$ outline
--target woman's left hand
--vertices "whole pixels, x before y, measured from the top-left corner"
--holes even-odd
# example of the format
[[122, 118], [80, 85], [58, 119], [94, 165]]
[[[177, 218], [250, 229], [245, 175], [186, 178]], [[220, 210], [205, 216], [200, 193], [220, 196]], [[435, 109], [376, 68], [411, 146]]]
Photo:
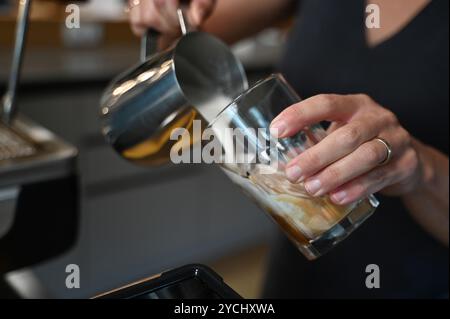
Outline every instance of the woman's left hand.
[[[286, 168], [286, 174], [289, 180], [294, 183], [304, 182], [306, 190], [313, 196], [322, 196], [329, 194], [333, 202], [342, 205], [348, 204], [371, 194], [381, 191], [393, 196], [401, 196], [414, 190], [419, 186], [422, 175], [422, 166], [419, 155], [414, 146], [415, 142], [408, 132], [402, 127], [393, 113], [379, 105], [366, 95], [318, 95], [287, 108], [272, 122], [271, 129], [272, 134], [280, 138], [291, 136], [308, 126], [323, 121], [332, 121], [328, 136], [316, 145], [307, 150], [291, 161]], [[392, 156], [389, 162], [384, 165], [379, 165], [387, 159], [389, 149], [378, 138], [384, 140], [392, 150]]]

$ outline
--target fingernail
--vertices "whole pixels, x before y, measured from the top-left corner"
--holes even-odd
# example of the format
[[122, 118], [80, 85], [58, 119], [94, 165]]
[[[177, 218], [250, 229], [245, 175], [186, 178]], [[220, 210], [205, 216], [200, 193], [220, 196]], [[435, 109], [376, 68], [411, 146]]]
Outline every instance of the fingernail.
[[345, 191], [339, 191], [331, 196], [332, 200], [338, 203], [342, 203], [346, 200], [347, 196], [347, 192]]
[[311, 180], [305, 183], [305, 187], [308, 193], [314, 196], [319, 196], [318, 192], [319, 194], [322, 185], [320, 180], [316, 179], [312, 180]]
[[287, 126], [285, 122], [280, 120], [281, 121], [274, 122], [270, 127], [270, 132], [272, 136], [277, 137], [283, 136], [287, 129]]
[[302, 172], [300, 168], [297, 166], [291, 166], [293, 167], [289, 167], [286, 171], [286, 175], [289, 181], [293, 182], [294, 183], [299, 181], [301, 177]]

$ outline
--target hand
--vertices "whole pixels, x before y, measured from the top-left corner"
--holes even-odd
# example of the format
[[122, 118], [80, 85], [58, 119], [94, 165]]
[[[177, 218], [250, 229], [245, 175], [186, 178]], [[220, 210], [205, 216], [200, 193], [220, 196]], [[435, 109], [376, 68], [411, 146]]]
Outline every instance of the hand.
[[[272, 134], [280, 138], [292, 136], [307, 126], [324, 121], [332, 121], [328, 136], [316, 145], [307, 150], [291, 161], [286, 168], [286, 174], [289, 180], [294, 183], [304, 182], [306, 190], [313, 196], [323, 196], [328, 194], [333, 202], [342, 205], [348, 204], [382, 190], [388, 195], [401, 196], [414, 190], [420, 183], [422, 176], [422, 163], [414, 145], [414, 140], [406, 130], [401, 126], [393, 113], [379, 105], [366, 95], [318, 95], [287, 108], [272, 122], [271, 129]], [[387, 147], [375, 138], [380, 138], [389, 143], [392, 149], [392, 159], [385, 165], [379, 166], [387, 157]]]
[[[172, 37], [172, 38], [177, 37], [180, 33], [180, 28], [177, 16], [177, 10], [179, 6], [179, 0], [129, 0], [129, 10], [131, 27], [133, 32], [138, 36], [142, 36], [148, 28], [153, 28], [160, 32], [163, 36]], [[187, 14], [187, 18], [193, 27], [199, 27], [209, 16], [212, 12], [214, 8], [216, 0], [191, 0]]]

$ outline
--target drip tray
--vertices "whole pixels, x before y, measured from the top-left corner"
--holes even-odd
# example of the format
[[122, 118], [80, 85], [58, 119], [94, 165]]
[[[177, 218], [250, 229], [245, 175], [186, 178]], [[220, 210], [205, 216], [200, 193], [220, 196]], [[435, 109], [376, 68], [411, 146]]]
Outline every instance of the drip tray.
[[36, 154], [37, 150], [35, 146], [24, 139], [11, 128], [4, 125], [0, 123], [0, 162], [3, 161], [16, 159], [28, 157], [32, 156]]
[[0, 123], [0, 187], [15, 185], [20, 185], [58, 178], [70, 175], [73, 171], [74, 165], [74, 160], [77, 154], [77, 149], [62, 140], [46, 129], [40, 126], [28, 119], [22, 116], [18, 116], [9, 127]]

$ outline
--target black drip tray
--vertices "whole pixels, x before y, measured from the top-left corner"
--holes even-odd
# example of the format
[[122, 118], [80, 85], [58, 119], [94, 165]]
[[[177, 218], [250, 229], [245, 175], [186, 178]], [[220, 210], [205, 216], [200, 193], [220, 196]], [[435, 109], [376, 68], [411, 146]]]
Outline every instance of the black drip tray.
[[10, 125], [0, 124], [0, 187], [12, 185], [20, 185], [63, 177], [73, 173], [73, 161], [77, 154], [77, 149], [59, 138], [51, 132], [41, 126], [26, 118], [19, 115]]

